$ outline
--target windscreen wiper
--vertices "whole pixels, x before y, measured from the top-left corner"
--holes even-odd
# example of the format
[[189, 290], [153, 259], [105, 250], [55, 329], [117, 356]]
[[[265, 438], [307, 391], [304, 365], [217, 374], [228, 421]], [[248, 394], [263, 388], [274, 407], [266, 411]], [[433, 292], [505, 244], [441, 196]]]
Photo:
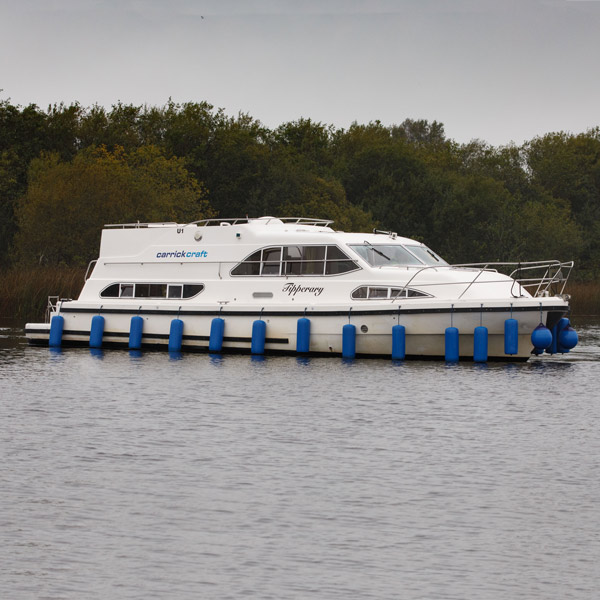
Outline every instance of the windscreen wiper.
[[391, 258], [390, 258], [385, 254], [377, 249], [371, 244], [367, 241], [365, 241], [365, 244], [369, 246], [372, 250], [381, 256], [389, 261], [391, 261]]

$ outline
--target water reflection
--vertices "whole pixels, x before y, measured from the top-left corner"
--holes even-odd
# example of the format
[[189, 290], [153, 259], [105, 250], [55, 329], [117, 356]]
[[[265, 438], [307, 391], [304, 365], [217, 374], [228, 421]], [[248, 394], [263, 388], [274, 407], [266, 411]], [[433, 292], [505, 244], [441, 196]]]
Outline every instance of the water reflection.
[[224, 358], [221, 354], [217, 354], [211, 353], [209, 356], [210, 364], [213, 366], [217, 366], [219, 367], [223, 365]]
[[310, 366], [311, 362], [311, 359], [307, 356], [296, 356], [296, 364], [300, 366], [304, 366], [305, 367]]
[[489, 370], [489, 366], [488, 363], [484, 362], [474, 362], [472, 366], [473, 370], [476, 372], [485, 372]]
[[101, 359], [87, 348], [51, 349], [27, 346], [21, 334], [0, 341], [0, 477], [1, 487], [0, 520], [4, 525], [0, 561], [9, 578], [0, 582], [1, 598], [102, 598], [108, 575], [122, 598], [238, 598], [242, 596], [388, 600], [392, 598], [514, 598], [516, 588], [528, 600], [596, 597], [600, 579], [590, 549], [597, 548], [597, 478], [597, 450], [600, 445], [600, 404], [597, 399], [600, 327], [581, 328], [581, 345], [565, 356], [532, 358], [528, 363], [447, 364], [443, 361], [344, 360], [338, 357], [220, 355], [106, 350]]

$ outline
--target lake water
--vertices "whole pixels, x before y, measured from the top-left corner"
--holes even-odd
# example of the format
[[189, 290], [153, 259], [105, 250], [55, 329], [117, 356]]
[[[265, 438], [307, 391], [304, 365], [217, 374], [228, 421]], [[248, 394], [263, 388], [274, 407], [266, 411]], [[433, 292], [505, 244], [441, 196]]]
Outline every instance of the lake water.
[[69, 349], [59, 352], [27, 346], [20, 330], [0, 330], [0, 599], [183, 599], [456, 599], [499, 600], [598, 599], [600, 584], [600, 322], [579, 323], [580, 344], [570, 355], [532, 360], [525, 364], [459, 364], [275, 357], [184, 355]]

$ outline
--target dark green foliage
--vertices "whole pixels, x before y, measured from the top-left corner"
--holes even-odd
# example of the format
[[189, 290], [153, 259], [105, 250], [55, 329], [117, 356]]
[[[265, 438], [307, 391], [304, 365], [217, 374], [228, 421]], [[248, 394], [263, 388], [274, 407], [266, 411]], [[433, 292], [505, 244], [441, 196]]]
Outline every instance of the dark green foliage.
[[[341, 130], [306, 118], [283, 124], [272, 131], [245, 113], [232, 118], [206, 102], [177, 104], [171, 101], [160, 107], [137, 106], [118, 103], [110, 108], [58, 104], [43, 111], [34, 105], [19, 107], [0, 100], [0, 266], [13, 262], [23, 255], [27, 231], [31, 231], [58, 208], [88, 234], [104, 220], [142, 220], [168, 213], [178, 219], [198, 219], [213, 211], [221, 217], [274, 215], [333, 218], [337, 228], [367, 230], [378, 227], [426, 242], [451, 262], [493, 260], [576, 259], [580, 278], [598, 278], [600, 262], [600, 128], [579, 134], [551, 133], [524, 144], [496, 148], [478, 140], [462, 145], [446, 138], [442, 123], [408, 119], [387, 128], [378, 121]], [[31, 255], [55, 261], [80, 262], [87, 258], [70, 246], [74, 240], [57, 239], [67, 254], [50, 256], [39, 247]], [[120, 189], [126, 201], [114, 201]]]
[[212, 215], [204, 196], [204, 191], [194, 178], [184, 167], [183, 160], [175, 157], [166, 158], [156, 146], [143, 146], [126, 153], [117, 146], [112, 153], [103, 146], [80, 151], [72, 162], [62, 162], [57, 154], [47, 154], [31, 162], [28, 191], [21, 199], [16, 210], [20, 228], [15, 238], [16, 255], [22, 264], [84, 265], [97, 256], [102, 226], [107, 223], [130, 222], [158, 222], [163, 221], [186, 222]]
[[530, 171], [532, 185], [543, 190], [548, 196], [561, 201], [569, 208], [574, 219], [582, 231], [582, 245], [579, 255], [582, 272], [587, 278], [597, 278], [600, 273], [600, 128], [595, 128], [584, 134], [573, 135], [564, 133], [551, 133], [525, 144], [523, 151]]

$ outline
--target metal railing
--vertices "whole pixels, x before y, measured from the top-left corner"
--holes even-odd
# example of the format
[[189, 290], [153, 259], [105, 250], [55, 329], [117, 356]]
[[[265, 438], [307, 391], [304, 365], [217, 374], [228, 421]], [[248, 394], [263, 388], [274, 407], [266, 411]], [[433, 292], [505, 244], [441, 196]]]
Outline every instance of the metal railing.
[[93, 273], [93, 267], [95, 266], [99, 259], [95, 259], [91, 261], [90, 261], [87, 268], [84, 278], [84, 282], [88, 280], [91, 275], [90, 269]]
[[50, 315], [55, 312], [59, 301], [59, 296], [49, 296], [48, 298], [45, 315], [45, 323], [50, 323]]
[[[503, 270], [509, 272], [503, 273], [513, 280], [511, 292], [514, 297], [522, 297], [521, 288], [525, 288], [533, 297], [538, 297], [563, 294], [569, 276], [574, 264], [573, 261], [563, 262], [553, 260], [549, 261], [511, 262], [468, 263], [449, 265], [431, 265], [421, 268], [412, 276], [404, 286], [404, 291], [412, 284], [421, 287], [427, 287], [451, 285], [463, 285], [467, 286], [457, 298], [462, 298], [471, 287], [476, 284], [483, 273], [502, 273]], [[456, 281], [425, 283], [414, 283], [416, 278], [425, 272], [442, 269], [459, 269], [465, 272], [472, 270], [476, 271], [471, 279], [464, 281]], [[492, 280], [486, 279], [485, 283], [506, 283], [505, 279]], [[516, 294], [514, 286], [519, 286]], [[538, 275], [533, 275], [536, 271], [541, 273]]]
[[334, 222], [333, 220], [298, 217], [272, 217], [250, 218], [249, 217], [232, 219], [227, 218], [221, 219], [207, 219], [191, 222], [186, 225], [209, 226], [219, 226], [222, 224], [236, 225], [237, 224], [246, 224], [255, 221], [259, 221], [268, 224], [272, 221], [280, 221], [287, 224], [291, 224], [311, 226], [328, 226]]
[[125, 229], [132, 228], [136, 229], [141, 228], [147, 228], [151, 226], [167, 226], [174, 227], [179, 225], [178, 223], [174, 222], [143, 223], [139, 222], [132, 223], [112, 224], [105, 224], [104, 227], [105, 229], [112, 228], [120, 228]]
[[255, 221], [260, 221], [268, 224], [272, 221], [281, 221], [285, 223], [308, 226], [328, 226], [334, 222], [333, 220], [298, 217], [267, 217], [253, 218], [246, 217], [242, 218], [216, 218], [199, 220], [184, 224], [173, 222], [159, 222], [151, 223], [147, 222], [123, 223], [119, 224], [113, 223], [104, 225], [104, 229], [118, 229], [143, 228], [164, 226], [165, 227], [187, 227], [193, 225], [206, 227], [207, 226], [213, 226], [245, 224]]

